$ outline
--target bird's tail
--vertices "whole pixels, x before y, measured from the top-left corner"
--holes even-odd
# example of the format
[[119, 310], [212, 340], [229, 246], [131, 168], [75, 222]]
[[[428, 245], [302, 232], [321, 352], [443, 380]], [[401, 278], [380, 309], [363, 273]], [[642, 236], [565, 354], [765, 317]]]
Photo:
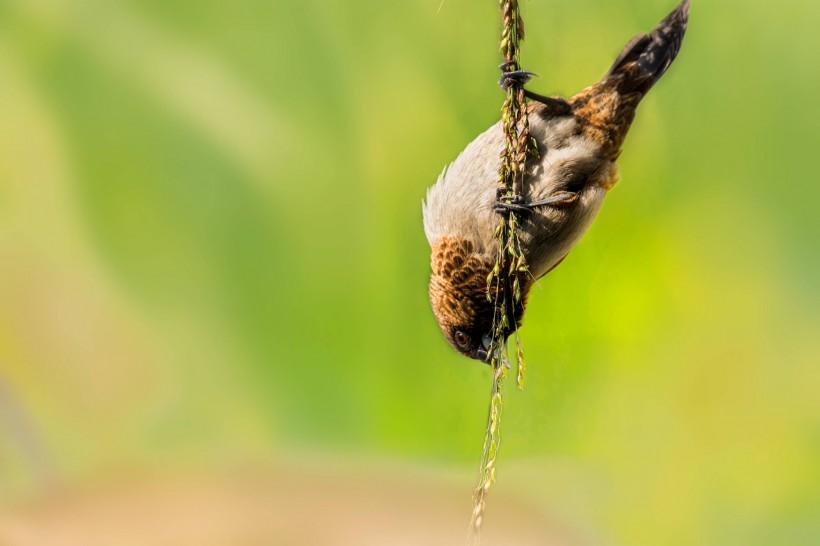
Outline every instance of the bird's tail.
[[611, 79], [617, 82], [618, 91], [622, 94], [637, 92], [644, 96], [649, 90], [664, 74], [679, 52], [687, 26], [690, 6], [690, 0], [684, 0], [649, 33], [641, 33], [628, 42], [603, 79]]

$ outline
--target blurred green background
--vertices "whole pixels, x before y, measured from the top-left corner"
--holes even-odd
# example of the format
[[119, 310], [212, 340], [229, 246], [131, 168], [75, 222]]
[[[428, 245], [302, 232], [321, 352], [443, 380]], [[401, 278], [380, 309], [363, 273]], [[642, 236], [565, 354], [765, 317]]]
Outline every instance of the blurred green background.
[[[450, 350], [432, 317], [427, 298], [429, 252], [421, 225], [421, 199], [444, 165], [499, 116], [497, 3], [462, 0], [381, 1], [0, 0], [0, 499], [8, 506], [48, 497], [53, 486], [78, 487], [135, 471], [169, 473], [312, 456], [429, 468], [464, 484], [464, 528], [485, 424], [490, 371]], [[588, 235], [565, 263], [536, 287], [522, 334], [530, 366], [525, 392], [508, 389], [498, 489], [522, 497], [585, 537], [583, 544], [656, 545], [801, 545], [820, 542], [820, 282], [817, 146], [820, 141], [820, 6], [812, 0], [695, 2], [681, 57], [642, 105], [620, 161], [622, 176]], [[523, 66], [540, 74], [529, 87], [542, 93], [570, 95], [599, 78], [631, 35], [651, 28], [674, 6], [671, 0], [529, 0]]]

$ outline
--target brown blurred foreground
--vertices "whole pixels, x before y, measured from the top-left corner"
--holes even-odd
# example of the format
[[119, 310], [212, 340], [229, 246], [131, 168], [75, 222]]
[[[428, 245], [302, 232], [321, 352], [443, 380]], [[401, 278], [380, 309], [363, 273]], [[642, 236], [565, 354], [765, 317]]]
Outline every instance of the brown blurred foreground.
[[[129, 479], [91, 489], [61, 491], [43, 498], [0, 510], [0, 543], [4, 546], [189, 546], [404, 545], [463, 545], [471, 507], [468, 487], [419, 472], [385, 473], [377, 471], [299, 468], [229, 473], [204, 477]], [[544, 512], [517, 500], [495, 495], [491, 499], [482, 545], [512, 545], [577, 546], [582, 544], [547, 522]]]

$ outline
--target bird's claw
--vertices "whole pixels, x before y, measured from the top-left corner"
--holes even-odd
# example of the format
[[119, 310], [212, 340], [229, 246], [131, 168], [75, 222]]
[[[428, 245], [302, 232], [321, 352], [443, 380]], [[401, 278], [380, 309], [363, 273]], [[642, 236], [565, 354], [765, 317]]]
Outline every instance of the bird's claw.
[[[507, 91], [510, 87], [514, 85], [522, 87], [533, 77], [538, 77], [538, 74], [522, 69], [517, 69], [516, 63], [509, 63], [505, 62], [498, 66], [502, 70], [502, 74], [499, 84], [503, 91]], [[569, 104], [566, 100], [559, 98], [549, 97], [523, 89], [524, 96], [529, 99], [543, 104], [549, 107], [559, 114], [568, 114], [571, 108]]]
[[527, 83], [533, 76], [537, 77], [538, 75], [529, 71], [520, 69], [512, 70], [505, 70], [509, 68], [515, 68], [515, 64], [511, 63], [502, 63], [499, 67], [502, 71], [501, 79], [499, 81], [499, 86], [506, 92], [511, 86], [515, 85], [520, 87]]
[[494, 205], [494, 211], [500, 214], [507, 214], [511, 212], [526, 212], [531, 210], [531, 205], [525, 202], [523, 196], [519, 195], [499, 195], [498, 199]]
[[576, 192], [560, 191], [545, 199], [530, 202], [526, 202], [523, 196], [519, 195], [499, 195], [497, 200], [494, 205], [493, 209], [496, 213], [503, 214], [508, 214], [511, 212], [528, 212], [539, 206], [559, 206], [571, 204], [577, 200], [579, 196]]

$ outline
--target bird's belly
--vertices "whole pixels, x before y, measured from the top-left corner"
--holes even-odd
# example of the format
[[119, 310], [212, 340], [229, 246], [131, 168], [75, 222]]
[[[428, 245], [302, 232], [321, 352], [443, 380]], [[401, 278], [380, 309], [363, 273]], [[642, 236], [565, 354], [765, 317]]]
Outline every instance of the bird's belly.
[[540, 278], [557, 265], [570, 251], [586, 232], [594, 220], [603, 202], [606, 191], [603, 187], [593, 186], [587, 188], [576, 202], [569, 206], [560, 208], [546, 208], [535, 213], [523, 224], [520, 237], [530, 271], [535, 278]]

